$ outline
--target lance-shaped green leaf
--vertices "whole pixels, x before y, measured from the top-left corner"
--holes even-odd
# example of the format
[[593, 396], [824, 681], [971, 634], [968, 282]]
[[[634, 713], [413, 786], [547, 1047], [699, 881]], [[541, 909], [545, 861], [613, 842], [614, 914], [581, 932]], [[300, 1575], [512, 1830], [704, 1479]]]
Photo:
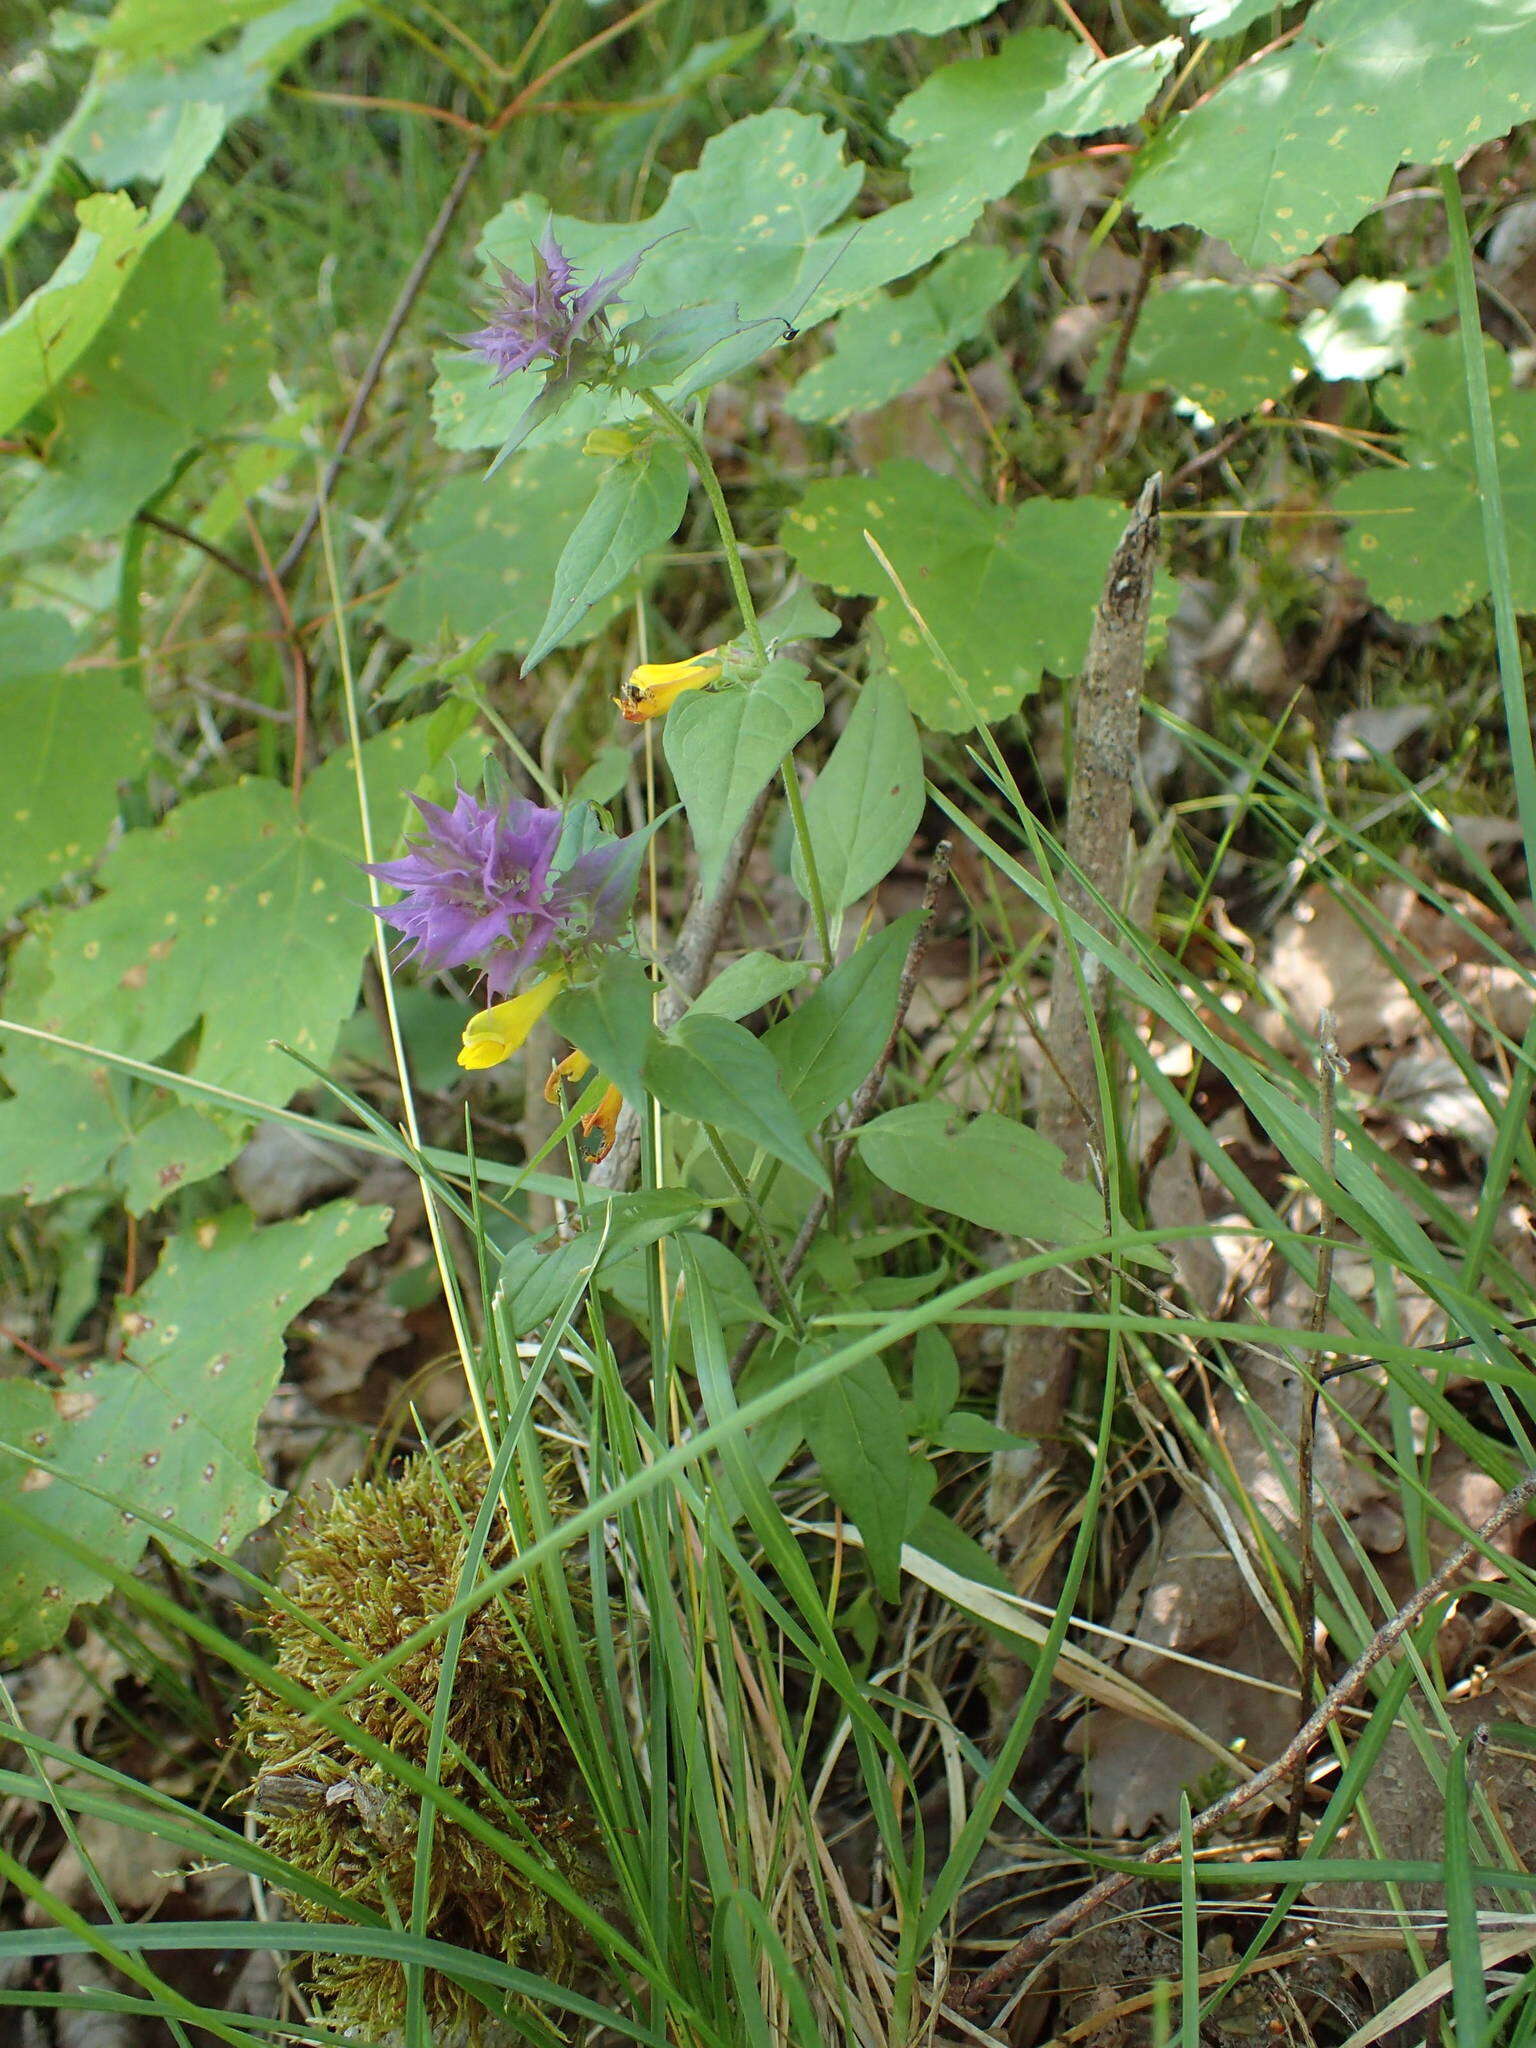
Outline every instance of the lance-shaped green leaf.
[[[484, 640], [486, 648], [519, 652], [534, 642], [547, 613], [550, 586], [568, 541], [587, 510], [601, 479], [597, 465], [580, 457], [574, 444], [562, 442], [523, 451], [493, 479], [467, 474], [449, 478], [429, 500], [407, 536], [406, 558], [411, 565], [383, 608], [382, 618], [391, 631], [420, 648], [451, 639]], [[613, 598], [575, 621], [572, 638], [588, 638], [611, 618], [617, 602]]]
[[901, 1547], [914, 1506], [919, 1513], [926, 1502], [910, 1500], [908, 1476], [908, 1441], [902, 1405], [882, 1359], [870, 1358], [806, 1396], [802, 1407], [805, 1432], [830, 1496], [857, 1525], [878, 1590], [889, 1601], [899, 1597]]
[[[877, 675], [864, 685], [845, 730], [805, 800], [806, 820], [826, 908], [833, 913], [846, 907], [886, 875], [907, 848], [921, 818], [925, 797], [921, 743], [900, 690], [889, 675]], [[796, 884], [809, 898], [808, 883], [798, 845], [791, 867]]]
[[868, 1169], [885, 1184], [925, 1206], [950, 1213], [1005, 1236], [1058, 1243], [1092, 1239], [1104, 1232], [1103, 1203], [1095, 1189], [1064, 1174], [1061, 1150], [1029, 1127], [990, 1112], [971, 1117], [935, 1101], [892, 1110], [864, 1125], [856, 1135], [860, 1155]]
[[[229, 1552], [279, 1504], [254, 1454], [255, 1425], [283, 1370], [283, 1330], [363, 1251], [383, 1240], [390, 1212], [341, 1201], [261, 1231], [239, 1210], [169, 1241], [150, 1280], [123, 1307], [124, 1357], [68, 1369], [53, 1380], [0, 1379], [0, 1510], [11, 1499], [42, 1522], [65, 1527], [110, 1566], [131, 1567], [150, 1539], [172, 1523], [216, 1550]], [[9, 1663], [29, 1656], [59, 1638], [77, 1604], [106, 1593], [110, 1581], [14, 1525], [6, 1530], [0, 1577], [0, 1653]], [[75, 1479], [119, 1502], [96, 1498]]]
[[644, 1095], [642, 1072], [648, 1052], [656, 1036], [652, 1022], [652, 984], [641, 962], [629, 954], [608, 953], [594, 981], [560, 995], [550, 1013], [552, 1025], [592, 1061], [594, 1066], [630, 1102], [638, 1106]]
[[[632, 322], [640, 347], [660, 352], [665, 392], [675, 402], [744, 366], [782, 339], [785, 322], [805, 327], [920, 267], [968, 233], [982, 202], [963, 190], [928, 191], [859, 219], [843, 219], [863, 180], [862, 170], [844, 161], [842, 140], [816, 117], [777, 108], [739, 121], [706, 142], [697, 166], [674, 177], [662, 206], [645, 222], [599, 223], [551, 214], [544, 198], [531, 192], [511, 201], [488, 225], [483, 252], [517, 270], [547, 223], [584, 279], [643, 255], [615, 323], [624, 342]], [[544, 380], [536, 369], [517, 373], [494, 387], [486, 364], [463, 354], [440, 358], [433, 419], [445, 447], [505, 446]], [[535, 445], [636, 411], [633, 398], [601, 389], [576, 395], [555, 424], [539, 425], [530, 438]]]
[[682, 1190], [668, 1188], [622, 1194], [594, 1208], [586, 1228], [550, 1249], [526, 1239], [512, 1248], [503, 1261], [498, 1286], [514, 1336], [521, 1336], [550, 1319], [560, 1308], [570, 1290], [583, 1278], [594, 1282], [599, 1269], [671, 1235], [698, 1216], [703, 1205], [701, 1199]]
[[776, 1063], [765, 1046], [737, 1023], [704, 1013], [690, 1012], [664, 1037], [658, 1036], [648, 1050], [644, 1080], [665, 1109], [749, 1142], [803, 1175], [820, 1189], [829, 1187], [823, 1166], [804, 1138], [798, 1120], [784, 1092]]
[[764, 1040], [783, 1077], [790, 1101], [805, 1128], [812, 1129], [867, 1078], [882, 1051], [894, 1020], [903, 963], [919, 917], [911, 912], [872, 937], [836, 967], [802, 1004], [767, 1033]]
[[654, 549], [672, 537], [683, 516], [688, 494], [688, 470], [682, 451], [671, 442], [657, 440], [611, 465], [566, 543], [555, 572], [548, 610], [523, 660], [528, 669], [572, 635], [594, 605], [614, 591], [632, 568]]
[[753, 951], [732, 962], [710, 982], [691, 1007], [695, 1010], [737, 1021], [803, 984], [812, 971], [806, 962], [781, 959], [762, 951]]
[[1155, 228], [1188, 223], [1229, 242], [1245, 262], [1258, 266], [1288, 262], [1314, 249], [1326, 236], [1351, 229], [1386, 191], [1400, 163], [1452, 163], [1474, 146], [1486, 145], [1536, 112], [1536, 12], [1523, 0], [1317, 0], [1294, 37], [1244, 66], [1159, 136], [1128, 192], [1142, 219]]
[[801, 664], [781, 657], [772, 661], [750, 687], [691, 693], [678, 699], [666, 717], [664, 735], [665, 754], [686, 811], [698, 858], [700, 885], [708, 891], [717, 881], [728, 850], [753, 803], [784, 757], [821, 720], [822, 692]]

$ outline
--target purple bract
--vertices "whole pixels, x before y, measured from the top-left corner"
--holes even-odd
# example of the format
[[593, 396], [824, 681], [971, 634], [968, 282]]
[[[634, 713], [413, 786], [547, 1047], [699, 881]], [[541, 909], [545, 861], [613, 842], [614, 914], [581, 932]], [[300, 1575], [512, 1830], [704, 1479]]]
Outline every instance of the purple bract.
[[605, 310], [632, 277], [640, 259], [636, 258], [601, 276], [582, 291], [576, 292], [573, 267], [547, 227], [533, 253], [533, 276], [530, 283], [496, 260], [503, 293], [484, 328], [456, 338], [496, 369], [494, 384], [545, 357], [567, 377], [581, 377], [588, 357], [595, 359], [602, 353], [596, 344], [606, 337]]
[[565, 824], [562, 812], [515, 797], [491, 806], [460, 789], [451, 810], [413, 796], [427, 830], [401, 859], [368, 865], [367, 871], [405, 892], [401, 900], [375, 913], [412, 941], [407, 956], [431, 971], [482, 966], [490, 1002], [503, 1001], [557, 940], [563, 948], [612, 939], [621, 931], [638, 875], [638, 850], [625, 839], [595, 845], [553, 878], [550, 869]]

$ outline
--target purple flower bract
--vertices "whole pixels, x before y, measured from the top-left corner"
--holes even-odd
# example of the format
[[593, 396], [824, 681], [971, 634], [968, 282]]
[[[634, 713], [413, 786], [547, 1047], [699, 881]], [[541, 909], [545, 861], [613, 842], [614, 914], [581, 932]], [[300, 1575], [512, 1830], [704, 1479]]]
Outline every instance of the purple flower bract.
[[547, 227], [533, 253], [533, 278], [528, 282], [496, 260], [495, 267], [502, 283], [501, 297], [485, 327], [457, 339], [496, 369], [494, 384], [545, 357], [566, 376], [579, 378], [584, 368], [583, 354], [599, 354], [592, 344], [607, 327], [602, 314], [635, 273], [638, 257], [601, 276], [582, 291], [576, 291], [573, 267]]
[[613, 939], [622, 928], [638, 877], [639, 847], [633, 840], [602, 841], [577, 857], [564, 871], [552, 877], [551, 867], [565, 824], [564, 813], [515, 796], [492, 806], [459, 789], [451, 810], [413, 796], [427, 831], [401, 859], [368, 865], [366, 871], [405, 892], [400, 902], [377, 909], [377, 915], [412, 941], [407, 955], [432, 972], [475, 965], [483, 968], [490, 1002], [502, 1001], [529, 975], [553, 941], [569, 948]]

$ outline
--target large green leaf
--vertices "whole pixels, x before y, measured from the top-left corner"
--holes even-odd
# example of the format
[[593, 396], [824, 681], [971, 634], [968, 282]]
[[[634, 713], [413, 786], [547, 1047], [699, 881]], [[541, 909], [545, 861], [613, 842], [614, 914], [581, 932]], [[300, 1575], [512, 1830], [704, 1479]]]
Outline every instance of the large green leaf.
[[566, 543], [555, 571], [547, 613], [524, 658], [525, 669], [533, 666], [549, 651], [575, 637], [583, 619], [600, 600], [608, 596], [646, 555], [672, 537], [682, 518], [688, 495], [688, 467], [680, 449], [671, 441], [651, 441], [637, 452], [611, 465]]
[[857, 1524], [877, 1588], [888, 1601], [899, 1597], [901, 1545], [909, 1524], [908, 1441], [902, 1406], [882, 1359], [870, 1358], [804, 1397], [803, 1426], [830, 1496]]
[[[214, 54], [186, 52], [173, 59], [158, 55], [128, 68], [116, 55], [94, 72], [87, 119], [71, 126], [68, 155], [99, 185], [111, 188], [135, 180], [158, 182], [164, 175], [177, 124], [185, 107], [200, 104], [217, 109], [224, 126], [259, 112], [267, 98], [272, 78], [328, 28], [363, 10], [352, 0], [284, 0], [244, 26], [232, 44]], [[200, 10], [204, 28], [211, 17], [205, 5]]]
[[[352, 765], [343, 751], [310, 778], [297, 808], [287, 788], [260, 777], [189, 799], [152, 830], [131, 831], [100, 865], [96, 901], [57, 915], [28, 949], [27, 977], [7, 1004], [11, 1018], [132, 1058], [176, 1064], [196, 1078], [266, 1103], [283, 1104], [304, 1081], [303, 1070], [272, 1041], [282, 1041], [324, 1063], [356, 999], [360, 967], [374, 931], [363, 879]], [[123, 1176], [137, 1172], [136, 1188], [165, 1194], [223, 1161], [240, 1144], [240, 1117], [211, 1126], [221, 1137], [210, 1152], [206, 1119], [189, 1109], [175, 1117], [124, 1115], [119, 1082], [100, 1081], [84, 1093], [76, 1060], [7, 1048], [7, 1072], [17, 1094], [0, 1106], [0, 1186], [40, 1192], [57, 1181], [47, 1138], [64, 1120], [51, 1098], [57, 1085], [74, 1111], [74, 1151]], [[387, 850], [405, 817], [404, 796], [429, 765], [429, 720], [420, 720], [366, 742], [363, 762], [373, 796], [375, 841]]]
[[[411, 565], [381, 612], [387, 628], [419, 648], [489, 635], [488, 647], [517, 652], [533, 644], [547, 614], [550, 589], [566, 546], [598, 490], [603, 474], [598, 464], [563, 442], [522, 450], [490, 480], [478, 474], [450, 477], [431, 497], [406, 538], [406, 558]], [[580, 617], [570, 632], [573, 641], [592, 636], [614, 614], [616, 599]]]
[[[844, 731], [804, 802], [809, 835], [827, 911], [835, 913], [863, 895], [890, 871], [910, 843], [922, 815], [925, 798], [922, 746], [901, 692], [889, 675], [877, 674], [864, 686]], [[798, 888], [809, 897], [808, 883], [798, 844], [791, 869]]]
[[199, 105], [183, 109], [154, 206], [142, 210], [123, 192], [98, 194], [81, 201], [77, 209], [79, 228], [73, 244], [51, 277], [34, 291], [0, 327], [0, 433], [11, 430], [58, 387], [104, 325], [147, 249], [170, 223], [223, 132], [217, 110]]
[[646, 1084], [666, 1109], [744, 1140], [783, 1162], [824, 1190], [828, 1185], [824, 1169], [806, 1141], [783, 1088], [774, 1059], [765, 1046], [740, 1025], [723, 1018], [695, 1011], [685, 1016], [665, 1037], [658, 1037], [650, 1047], [645, 1064]]
[[142, 774], [151, 756], [153, 729], [139, 695], [108, 673], [33, 677], [0, 684], [0, 751], [8, 763], [0, 839], [0, 916], [8, 916], [31, 898], [90, 865], [118, 815], [118, 788]]
[[864, 1165], [887, 1185], [923, 1205], [951, 1213], [1002, 1235], [1054, 1243], [1093, 1238], [1104, 1231], [1103, 1203], [1094, 1189], [1065, 1175], [1061, 1151], [1032, 1129], [988, 1111], [970, 1118], [936, 1101], [894, 1109], [862, 1126], [856, 1137]]
[[[806, 574], [845, 594], [879, 597], [875, 615], [890, 668], [914, 712], [931, 730], [970, 730], [976, 714], [989, 723], [1010, 715], [1047, 669], [1065, 677], [1080, 669], [1108, 562], [1125, 524], [1123, 508], [1098, 498], [1034, 499], [1012, 510], [977, 502], [952, 478], [936, 475], [921, 463], [901, 458], [882, 465], [870, 478], [842, 477], [815, 483], [783, 522], [780, 535]], [[932, 654], [865, 538], [866, 530], [880, 544], [913, 604], [967, 687], [965, 695]]]
[[1190, 33], [1197, 37], [1215, 37], [1235, 34], [1263, 16], [1274, 12], [1274, 0], [1164, 0], [1166, 11], [1174, 17], [1188, 20]]
[[801, 664], [782, 658], [771, 661], [751, 687], [685, 695], [674, 704], [664, 724], [665, 754], [687, 814], [698, 860], [700, 886], [713, 888], [733, 840], [758, 795], [786, 755], [821, 720], [822, 692]]
[[1233, 285], [1217, 280], [1197, 280], [1178, 284], [1149, 298], [1135, 330], [1121, 382], [1126, 391], [1170, 390], [1193, 402], [1216, 422], [1236, 418], [1289, 391], [1307, 365], [1298, 336], [1283, 320], [1284, 298], [1274, 287]]
[[[242, 1211], [168, 1241], [153, 1277], [123, 1307], [124, 1356], [66, 1370], [55, 1379], [0, 1379], [0, 1510], [11, 1501], [43, 1523], [65, 1528], [111, 1567], [128, 1568], [170, 1523], [218, 1551], [229, 1552], [279, 1504], [254, 1455], [255, 1425], [283, 1369], [283, 1331], [353, 1258], [384, 1238], [389, 1211], [340, 1202], [258, 1232]], [[6, 1529], [0, 1580], [0, 1657], [19, 1662], [58, 1639], [76, 1606], [108, 1591], [109, 1579], [14, 1525]], [[122, 1507], [95, 1497], [73, 1481], [122, 1500]]]
[[[584, 279], [635, 256], [643, 257], [615, 318], [620, 329], [689, 315], [696, 345], [666, 371], [665, 389], [675, 400], [735, 372], [780, 339], [784, 321], [806, 327], [927, 263], [966, 234], [980, 211], [981, 200], [956, 189], [927, 192], [868, 216], [842, 221], [863, 180], [861, 168], [844, 163], [842, 139], [813, 117], [778, 108], [737, 122], [706, 142], [696, 167], [676, 175], [659, 210], [646, 222], [596, 223], [559, 215], [550, 224]], [[462, 355], [441, 358], [432, 408], [440, 439], [454, 449], [503, 445], [544, 381], [537, 369], [519, 373], [495, 386], [484, 362]], [[484, 254], [526, 275], [531, 247], [550, 218], [546, 202], [535, 193], [510, 201], [488, 225], [482, 244]], [[549, 424], [534, 429], [530, 443], [577, 434], [604, 418], [641, 411], [637, 400], [609, 393], [581, 393]]]
[[907, 169], [916, 196], [936, 190], [964, 194], [979, 202], [1001, 198], [1028, 174], [1037, 146], [1051, 134], [1080, 136], [1136, 121], [1180, 49], [1171, 38], [1100, 61], [1079, 38], [1057, 28], [1029, 28], [1009, 38], [995, 55], [961, 60], [938, 70], [900, 103], [889, 122], [891, 134], [909, 149]]
[[175, 0], [119, 0], [106, 22], [92, 24], [91, 38], [101, 48], [117, 52], [135, 63], [153, 59], [171, 59], [239, 26], [286, 9], [282, 0]]
[[190, 448], [261, 404], [271, 358], [265, 323], [251, 308], [224, 313], [222, 270], [212, 244], [174, 225], [145, 253], [102, 331], [56, 395], [37, 478], [0, 525], [0, 556], [115, 532], [170, 478], [178, 461]]
[[1525, 0], [1317, 0], [1295, 37], [1246, 65], [1160, 136], [1130, 190], [1141, 217], [1151, 226], [1193, 225], [1228, 241], [1246, 262], [1257, 265], [1288, 262], [1311, 251], [1327, 236], [1352, 228], [1386, 191], [1400, 163], [1451, 163], [1473, 147], [1485, 145], [1536, 112], [1536, 10]]
[[[1334, 508], [1351, 521], [1345, 557], [1384, 610], [1411, 623], [1462, 613], [1489, 593], [1481, 498], [1473, 455], [1459, 337], [1425, 335], [1415, 340], [1413, 360], [1402, 377], [1385, 377], [1374, 387], [1378, 404], [1404, 428], [1401, 448], [1409, 466], [1365, 472], [1344, 482], [1334, 493]], [[1505, 524], [1515, 602], [1521, 611], [1536, 611], [1536, 394], [1510, 389], [1509, 363], [1503, 352], [1490, 342], [1485, 344], [1505, 505]]]
[[917, 913], [909, 913], [869, 939], [844, 961], [785, 1019], [768, 1031], [764, 1041], [775, 1061], [792, 1106], [804, 1127], [812, 1130], [870, 1075], [893, 1025], [903, 962], [917, 922]]
[[951, 252], [922, 280], [900, 296], [884, 293], [841, 314], [830, 332], [836, 353], [814, 366], [792, 389], [787, 410], [800, 419], [833, 422], [886, 403], [908, 389], [981, 325], [1018, 276], [1023, 261], [994, 246], [971, 243]]
[[796, 28], [802, 33], [836, 41], [854, 41], [912, 31], [934, 35], [978, 19], [992, 11], [991, 0], [796, 0]]
[[742, 955], [717, 974], [692, 1005], [693, 1010], [739, 1020], [805, 983], [812, 971], [805, 962], [781, 959], [760, 950]]
[[0, 648], [0, 757], [8, 763], [0, 816], [0, 917], [10, 917], [24, 902], [94, 862], [118, 813], [119, 787], [141, 776], [152, 754], [153, 728], [139, 693], [110, 673], [52, 674], [8, 673]]

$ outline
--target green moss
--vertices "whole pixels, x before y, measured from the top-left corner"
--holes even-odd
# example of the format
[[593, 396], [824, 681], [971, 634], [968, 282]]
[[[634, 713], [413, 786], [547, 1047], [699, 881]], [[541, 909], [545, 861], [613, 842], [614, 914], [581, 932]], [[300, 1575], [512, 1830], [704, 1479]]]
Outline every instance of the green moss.
[[[436, 1457], [416, 1456], [393, 1480], [353, 1483], [293, 1534], [282, 1573], [293, 1611], [272, 1607], [267, 1620], [279, 1672], [326, 1698], [452, 1603], [488, 1473], [479, 1439], [469, 1436]], [[470, 1617], [457, 1666], [441, 1776], [442, 1787], [504, 1831], [528, 1840], [568, 1882], [592, 1891], [597, 1836], [570, 1747], [525, 1646], [533, 1632], [527, 1594], [520, 1586]], [[409, 1921], [419, 1803], [348, 1744], [255, 1689], [247, 1698], [239, 1732], [257, 1768], [261, 1840], [268, 1849], [373, 1912]], [[466, 1829], [440, 1814], [435, 1826], [426, 1932], [430, 1937], [568, 1982], [585, 1957], [578, 1928], [567, 1913]], [[388, 1682], [365, 1687], [348, 1707], [358, 1726], [422, 1769], [444, 1649], [440, 1638], [393, 1669]], [[373, 2036], [399, 2023], [405, 2007], [405, 1973], [384, 1959], [340, 1955], [315, 1958], [311, 1985], [333, 2021]], [[480, 2002], [439, 1972], [424, 1981], [428, 2014], [435, 2027], [479, 2039], [486, 2017]], [[499, 1514], [485, 1552], [492, 1571], [515, 1554], [505, 1516]], [[290, 1903], [304, 1918], [328, 1918], [299, 1896]]]

